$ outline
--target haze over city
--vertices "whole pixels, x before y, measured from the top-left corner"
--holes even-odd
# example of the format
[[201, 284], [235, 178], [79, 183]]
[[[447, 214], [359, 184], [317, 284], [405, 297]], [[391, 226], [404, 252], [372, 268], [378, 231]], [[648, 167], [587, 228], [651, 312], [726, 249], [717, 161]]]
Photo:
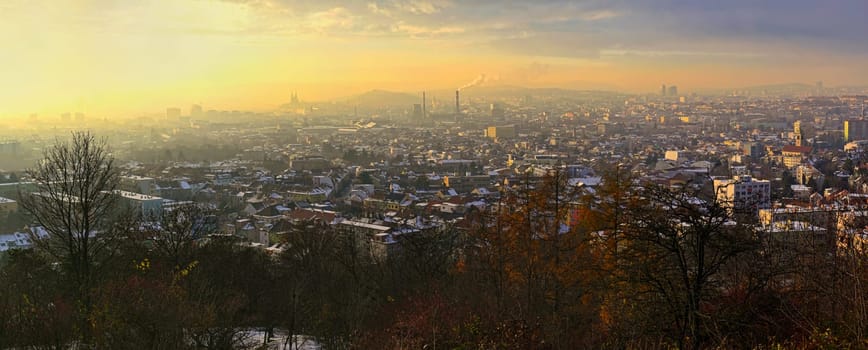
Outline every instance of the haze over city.
[[482, 0], [110, 0], [0, 1], [0, 349], [139, 350], [503, 349], [508, 350], [639, 349], [868, 349], [868, 22], [867, 0], [548, 0], [544, 1]]
[[375, 89], [409, 92], [457, 88], [484, 74], [488, 85], [505, 85], [624, 91], [634, 93], [653, 93], [662, 82], [677, 81], [683, 92], [697, 92], [772, 84], [825, 82], [826, 86], [861, 85], [868, 81], [868, 38], [867, 3], [860, 0], [808, 1], [693, 1], [671, 0], [649, 1], [502, 1], [398, 0], [345, 2], [341, 1], [278, 1], [161, 0], [140, 2], [97, 0], [65, 1], [36, 1], [8, 0], [0, 4], [0, 49], [0, 74], [5, 82], [0, 89], [0, 117], [82, 111], [92, 115], [115, 117], [159, 111], [153, 106], [202, 104], [221, 109], [270, 110], [288, 101], [289, 91], [301, 91], [308, 102], [337, 99]]

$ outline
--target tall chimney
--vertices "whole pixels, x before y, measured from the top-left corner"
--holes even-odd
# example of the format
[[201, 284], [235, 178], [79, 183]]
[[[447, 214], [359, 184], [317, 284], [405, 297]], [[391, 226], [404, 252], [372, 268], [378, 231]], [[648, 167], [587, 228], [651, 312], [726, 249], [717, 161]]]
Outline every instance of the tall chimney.
[[460, 114], [460, 90], [456, 90], [455, 95], [455, 100], [456, 114]]
[[423, 91], [422, 94], [422, 117], [425, 118], [427, 117], [426, 112], [426, 92]]

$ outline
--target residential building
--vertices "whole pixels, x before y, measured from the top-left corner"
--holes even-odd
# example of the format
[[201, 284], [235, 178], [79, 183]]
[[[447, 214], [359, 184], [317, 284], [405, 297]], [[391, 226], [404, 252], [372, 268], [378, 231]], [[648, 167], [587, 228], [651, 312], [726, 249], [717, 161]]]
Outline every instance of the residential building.
[[118, 190], [113, 193], [120, 195], [122, 203], [130, 206], [135, 213], [147, 218], [151, 217], [160, 216], [162, 213], [163, 198], [132, 192]]
[[754, 179], [750, 176], [745, 175], [743, 176], [737, 176], [727, 179], [714, 179], [713, 185], [717, 200], [725, 206], [738, 210], [752, 210], [768, 208], [771, 206], [771, 189], [769, 180], [760, 180]]
[[511, 138], [516, 137], [516, 130], [514, 125], [507, 125], [503, 126], [489, 126], [485, 131], [485, 136], [492, 139], [501, 138]]
[[812, 147], [802, 146], [788, 145], [783, 147], [781, 152], [782, 158], [782, 162], [786, 168], [791, 168], [796, 167], [802, 163], [812, 151]]
[[850, 120], [844, 120], [843, 124], [844, 136], [844, 142], [848, 142], [860, 140], [864, 140], [868, 139], [868, 120], [862, 119], [852, 119]]

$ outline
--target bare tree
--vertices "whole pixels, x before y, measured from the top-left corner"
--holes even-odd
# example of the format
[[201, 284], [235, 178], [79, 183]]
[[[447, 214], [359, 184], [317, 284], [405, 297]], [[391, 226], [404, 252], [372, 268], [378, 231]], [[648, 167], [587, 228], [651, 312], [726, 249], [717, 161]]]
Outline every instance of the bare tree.
[[118, 235], [112, 219], [118, 196], [112, 193], [117, 187], [119, 176], [104, 139], [98, 139], [88, 132], [75, 132], [69, 141], [59, 141], [44, 151], [44, 159], [34, 168], [28, 170], [27, 174], [35, 183], [35, 192], [19, 193], [21, 207], [30, 214], [34, 221], [43, 227], [49, 236], [45, 239], [34, 237], [33, 241], [36, 248], [54, 258], [60, 265], [82, 309], [80, 330], [85, 342], [89, 341], [89, 329], [87, 318], [91, 308], [90, 292], [100, 269], [104, 264], [102, 258], [111, 255], [110, 248]]
[[191, 260], [196, 239], [212, 234], [216, 231], [216, 225], [208, 220], [211, 216], [210, 210], [196, 204], [187, 204], [163, 212], [145, 225], [146, 232], [153, 241], [155, 250], [177, 270], [184, 269]]
[[726, 207], [717, 202], [702, 201], [688, 192], [675, 191], [651, 185], [641, 189], [638, 193], [637, 206], [631, 208], [631, 219], [622, 233], [626, 239], [620, 264], [623, 271], [627, 271], [628, 281], [635, 283], [638, 288], [633, 300], [640, 303], [647, 302], [651, 305], [646, 309], [656, 315], [652, 322], [663, 327], [679, 348], [699, 349], [709, 345], [709, 323], [714, 321], [715, 316], [707, 311], [710, 299], [722, 292], [722, 271], [727, 265], [747, 253], [760, 248], [750, 225], [736, 224]]

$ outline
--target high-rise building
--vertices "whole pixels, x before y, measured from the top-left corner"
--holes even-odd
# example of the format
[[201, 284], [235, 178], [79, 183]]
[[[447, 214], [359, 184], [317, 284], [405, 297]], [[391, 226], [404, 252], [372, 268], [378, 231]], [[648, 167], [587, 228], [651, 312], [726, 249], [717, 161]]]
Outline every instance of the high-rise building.
[[412, 118], [415, 120], [419, 120], [423, 118], [423, 109], [421, 104], [415, 104], [413, 105], [413, 109]]
[[661, 96], [666, 96], [667, 92], [667, 89], [665, 84], [664, 83], [661, 87]]
[[770, 181], [766, 180], [757, 180], [747, 175], [741, 176], [735, 176], [730, 179], [714, 179], [713, 184], [716, 198], [723, 206], [732, 208], [738, 211], [755, 211], [771, 207], [770, 190]]
[[203, 109], [201, 105], [195, 104], [191, 106], [191, 110], [190, 115], [192, 117], [201, 117], [203, 114]]
[[843, 125], [844, 139], [845, 142], [849, 142], [859, 140], [868, 140], [868, 120], [860, 119], [854, 119], [850, 120], [845, 120]]
[[673, 86], [675, 85], [668, 87], [667, 95], [670, 96], [676, 96], [678, 95], [678, 91], [677, 86]]
[[423, 118], [427, 118], [427, 103], [426, 92], [423, 91], [422, 94], [422, 116]]
[[495, 139], [500, 138], [511, 138], [516, 137], [516, 130], [514, 125], [506, 125], [504, 126], [490, 126], [485, 129], [485, 136], [489, 138]]
[[166, 111], [166, 116], [167, 120], [176, 120], [180, 118], [181, 114], [181, 109], [179, 108], [167, 108]]
[[742, 150], [742, 154], [749, 157], [754, 158], [761, 158], [764, 154], [764, 148], [762, 144], [757, 142], [743, 142], [741, 144]]
[[497, 104], [492, 103], [490, 106], [490, 111], [492, 119], [497, 120], [505, 119], [504, 118], [504, 112], [502, 108]]

